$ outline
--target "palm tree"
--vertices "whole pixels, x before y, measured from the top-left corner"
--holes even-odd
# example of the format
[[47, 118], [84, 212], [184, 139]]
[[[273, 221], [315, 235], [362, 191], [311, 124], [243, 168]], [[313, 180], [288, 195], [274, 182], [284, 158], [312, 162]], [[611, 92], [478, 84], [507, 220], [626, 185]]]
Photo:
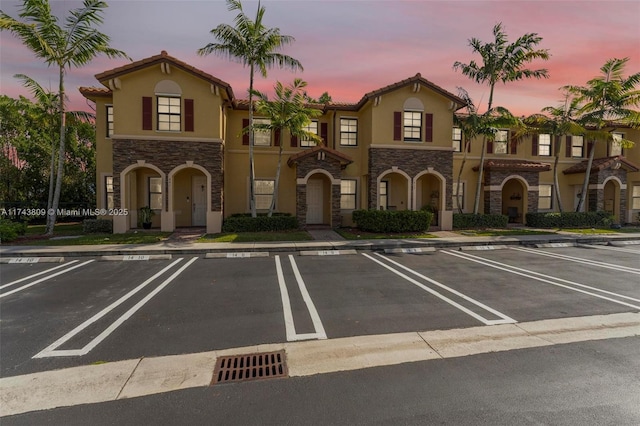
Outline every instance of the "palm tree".
[[53, 199], [47, 215], [46, 235], [52, 235], [56, 219], [62, 186], [65, 156], [66, 125], [64, 76], [69, 67], [83, 67], [99, 54], [104, 54], [111, 58], [128, 56], [123, 52], [109, 47], [109, 37], [92, 27], [103, 22], [103, 12], [107, 6], [106, 2], [97, 0], [84, 0], [82, 7], [72, 10], [62, 26], [58, 22], [58, 18], [52, 14], [49, 2], [45, 0], [25, 0], [19, 14], [24, 21], [18, 21], [0, 10], [0, 30], [8, 30], [20, 39], [37, 57], [43, 59], [48, 66], [57, 66], [59, 75], [59, 86], [57, 98], [59, 104], [60, 128], [57, 173]]
[[[35, 99], [39, 108], [41, 108], [45, 116], [50, 121], [45, 127], [52, 130], [56, 127], [55, 122], [59, 117], [58, 109], [60, 104], [58, 100], [58, 94], [44, 88], [36, 81], [27, 75], [21, 74], [17, 74], [13, 77], [22, 81], [23, 86], [27, 88], [31, 92]], [[47, 210], [52, 208], [54, 189], [55, 175], [56, 153], [54, 141], [55, 137], [51, 133], [51, 152], [49, 178], [49, 188], [48, 195]], [[67, 111], [64, 115], [69, 119], [81, 122], [95, 122], [95, 115], [91, 113], [83, 111]]]
[[[233, 59], [249, 67], [250, 72], [249, 89], [249, 127], [253, 130], [253, 93], [254, 73], [257, 67], [263, 77], [267, 77], [267, 69], [277, 65], [281, 68], [287, 67], [293, 70], [303, 69], [299, 61], [289, 56], [276, 52], [286, 45], [292, 43], [295, 39], [291, 36], [280, 34], [279, 28], [266, 28], [262, 22], [265, 10], [259, 3], [254, 22], [244, 12], [240, 0], [227, 0], [228, 10], [239, 12], [235, 19], [235, 26], [221, 24], [209, 32], [219, 41], [209, 44], [198, 50], [198, 54], [202, 56], [214, 53], [220, 56]], [[249, 135], [249, 165], [250, 187], [250, 207], [252, 217], [256, 217], [254, 158], [253, 152], [254, 144], [253, 131]]]
[[554, 163], [553, 167], [554, 191], [554, 197], [560, 212], [563, 212], [563, 208], [558, 180], [558, 166], [563, 136], [570, 135], [585, 135], [588, 131], [576, 121], [575, 116], [577, 109], [578, 103], [576, 98], [571, 96], [570, 92], [565, 92], [564, 96], [564, 100], [561, 105], [554, 107], [549, 106], [542, 109], [542, 113], [533, 114], [523, 120], [525, 125], [524, 129], [521, 135], [528, 134], [548, 134], [552, 139], [556, 139], [554, 146]]
[[[497, 23], [493, 29], [494, 40], [489, 43], [485, 43], [475, 38], [469, 39], [469, 44], [473, 51], [481, 55], [482, 63], [477, 63], [472, 60], [468, 65], [457, 61], [452, 65], [455, 70], [461, 69], [462, 74], [480, 84], [488, 84], [490, 89], [487, 111], [491, 110], [493, 105], [494, 89], [497, 82], [505, 83], [528, 78], [548, 78], [548, 71], [544, 69], [531, 70], [523, 67], [536, 59], [548, 60], [549, 56], [547, 49], [535, 49], [542, 40], [536, 33], [527, 33], [520, 37], [514, 42], [509, 44], [501, 23]], [[482, 148], [474, 207], [474, 214], [478, 213], [483, 175], [484, 159], [486, 148], [486, 138], [483, 137]]]
[[[640, 82], [640, 72], [624, 77], [624, 70], [629, 58], [618, 59], [614, 58], [609, 60], [600, 68], [601, 74], [587, 82], [587, 86], [567, 86], [566, 88], [577, 97], [582, 106], [578, 112], [580, 116], [580, 121], [584, 126], [593, 128], [600, 137], [594, 137], [588, 161], [580, 198], [576, 211], [582, 211], [587, 192], [591, 169], [595, 152], [596, 143], [600, 140], [607, 142], [613, 141], [613, 132], [603, 132], [603, 128], [613, 126], [615, 131], [615, 126], [620, 123], [636, 128], [640, 128], [640, 112], [631, 108], [640, 106], [640, 90], [636, 89]], [[624, 139], [619, 142], [624, 146], [634, 145], [632, 141]]]
[[258, 91], [254, 93], [258, 99], [256, 103], [256, 110], [270, 120], [270, 124], [256, 126], [255, 129], [279, 130], [279, 154], [273, 194], [268, 216], [271, 217], [275, 208], [278, 192], [283, 150], [283, 130], [287, 129], [291, 135], [313, 140], [319, 143], [323, 140], [317, 135], [303, 130], [309, 124], [312, 118], [318, 117], [322, 114], [320, 110], [309, 108], [306, 104], [304, 89], [308, 84], [300, 79], [295, 79], [293, 83], [285, 87], [280, 81], [274, 87], [275, 99], [270, 102], [267, 95]]

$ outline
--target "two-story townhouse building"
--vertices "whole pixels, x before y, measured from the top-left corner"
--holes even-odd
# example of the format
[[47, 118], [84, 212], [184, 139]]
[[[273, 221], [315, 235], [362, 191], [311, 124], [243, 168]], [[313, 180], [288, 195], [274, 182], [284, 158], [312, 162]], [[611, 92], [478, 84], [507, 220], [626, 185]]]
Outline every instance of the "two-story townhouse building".
[[[137, 209], [148, 205], [157, 213], [153, 225], [169, 232], [178, 227], [205, 226], [209, 233], [219, 232], [225, 216], [249, 212], [249, 137], [243, 131], [248, 125], [248, 101], [235, 98], [231, 85], [164, 53], [95, 75], [104, 88], [80, 88], [82, 95], [96, 103], [97, 183], [98, 208], [128, 208], [129, 216], [113, 216], [114, 233], [138, 227]], [[465, 101], [418, 75], [364, 94], [358, 103], [312, 104], [322, 114], [306, 128], [322, 138], [323, 144], [293, 137], [286, 131], [255, 131], [254, 152], [257, 210], [267, 211], [273, 194], [281, 139], [283, 155], [276, 211], [295, 214], [302, 226], [321, 225], [336, 227], [352, 224], [351, 214], [354, 209], [368, 208], [397, 210], [429, 208], [436, 213], [436, 227], [451, 230], [456, 200], [454, 194], [463, 141], [453, 124], [453, 114], [463, 106]], [[505, 128], [492, 143], [487, 143], [481, 212], [507, 214], [515, 222], [522, 222], [527, 212], [555, 210], [550, 192], [553, 178], [550, 166], [554, 143], [545, 134], [516, 141]], [[635, 157], [627, 159], [618, 152], [607, 152], [605, 143], [597, 147], [588, 209], [609, 209], [624, 222], [640, 209], [640, 178]], [[581, 181], [580, 165], [586, 162], [588, 143], [570, 135], [561, 162], [560, 182], [565, 210], [573, 209], [576, 188]], [[472, 212], [481, 144], [474, 140], [461, 181], [462, 211]], [[624, 129], [626, 139], [638, 140], [638, 131]], [[255, 114], [257, 123], [268, 119]], [[640, 149], [628, 149], [637, 157]]]

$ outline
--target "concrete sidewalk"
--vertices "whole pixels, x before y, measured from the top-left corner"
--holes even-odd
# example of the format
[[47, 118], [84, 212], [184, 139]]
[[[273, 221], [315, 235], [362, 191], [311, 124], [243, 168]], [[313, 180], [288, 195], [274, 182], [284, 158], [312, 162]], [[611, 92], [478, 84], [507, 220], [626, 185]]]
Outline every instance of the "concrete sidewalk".
[[[533, 246], [547, 244], [625, 244], [625, 242], [640, 242], [640, 233], [583, 235], [578, 234], [523, 235], [488, 237], [462, 236], [447, 231], [438, 231], [430, 233], [437, 238], [419, 239], [342, 240], [333, 237], [323, 240], [288, 242], [224, 243], [201, 243], [186, 239], [172, 239], [152, 244], [118, 244], [51, 246], [0, 246], [0, 258], [63, 256], [73, 257], [86, 256], [132, 255], [187, 254], [200, 255], [208, 253], [243, 252], [288, 252], [318, 250], [337, 250], [382, 251], [393, 249], [426, 248], [457, 248], [469, 246], [494, 246], [498, 245], [515, 246]], [[325, 234], [330, 231], [321, 231]]]

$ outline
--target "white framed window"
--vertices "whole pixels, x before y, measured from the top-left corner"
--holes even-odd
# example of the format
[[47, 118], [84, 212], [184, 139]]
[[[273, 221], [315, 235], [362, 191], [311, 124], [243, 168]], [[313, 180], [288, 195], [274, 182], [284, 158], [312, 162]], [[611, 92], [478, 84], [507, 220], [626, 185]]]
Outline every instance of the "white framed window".
[[576, 135], [571, 137], [571, 156], [574, 158], [582, 158], [584, 155], [584, 137], [579, 135]]
[[154, 210], [158, 210], [162, 209], [162, 177], [149, 177], [148, 181], [149, 193], [149, 207]]
[[340, 118], [340, 145], [345, 146], [357, 146], [357, 123], [358, 123], [356, 118]]
[[341, 179], [341, 209], [346, 210], [352, 210], [356, 209], [357, 184], [357, 180], [347, 179]]
[[387, 210], [388, 208], [388, 192], [389, 182], [387, 181], [382, 181], [380, 182], [379, 193], [379, 206], [381, 210]]
[[553, 185], [549, 184], [539, 184], [538, 189], [539, 187], [538, 202], [538, 210], [548, 210], [552, 209], [552, 201]]
[[254, 121], [254, 146], [271, 146], [271, 130], [257, 128], [258, 126], [263, 125], [270, 125], [271, 121], [266, 118], [254, 118], [253, 123]]
[[464, 209], [465, 205], [465, 182], [460, 182], [460, 197], [458, 197], [458, 187], [457, 182], [454, 181], [452, 191], [452, 198], [453, 210], [456, 211], [459, 209]]
[[610, 150], [610, 156], [618, 156], [622, 155], [622, 149], [621, 140], [624, 139], [624, 135], [621, 133], [612, 133], [613, 139], [611, 143]]
[[[313, 134], [318, 135], [318, 122], [317, 120], [313, 120], [306, 126], [302, 129], [308, 132]], [[316, 142], [310, 139], [305, 138], [303, 137], [300, 142], [300, 146], [303, 147], [311, 147], [316, 146]]]
[[422, 117], [422, 112], [418, 111], [403, 111], [403, 129], [404, 141], [421, 141]]
[[462, 133], [460, 128], [454, 127], [452, 130], [452, 141], [453, 151], [456, 152], [461, 152], [462, 150]]
[[179, 132], [181, 129], [181, 101], [180, 97], [161, 96], [157, 96], [157, 123], [159, 131], [174, 131]]
[[640, 208], [640, 184], [636, 184], [632, 186], [631, 204], [631, 208], [635, 210], [639, 210]]
[[106, 137], [109, 138], [113, 135], [114, 127], [113, 105], [106, 105]]
[[551, 135], [549, 134], [540, 134], [538, 137], [538, 155], [541, 156], [551, 156]]
[[495, 134], [493, 153], [497, 154], [508, 154], [508, 130], [498, 130]]
[[275, 186], [275, 180], [271, 179], [255, 179], [255, 190], [256, 210], [267, 210], [270, 208]]
[[114, 209], [114, 198], [113, 177], [111, 176], [104, 176], [105, 198], [105, 202], [104, 204], [106, 209]]

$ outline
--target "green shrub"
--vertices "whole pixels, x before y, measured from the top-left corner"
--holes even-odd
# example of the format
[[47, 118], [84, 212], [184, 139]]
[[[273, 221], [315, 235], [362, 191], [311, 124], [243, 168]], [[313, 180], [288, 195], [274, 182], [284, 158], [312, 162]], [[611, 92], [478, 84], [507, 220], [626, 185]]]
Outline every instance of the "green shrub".
[[299, 225], [296, 217], [290, 215], [285, 213], [274, 213], [272, 217], [269, 217], [265, 214], [259, 214], [256, 218], [252, 218], [250, 214], [234, 214], [224, 220], [222, 228], [222, 232], [253, 232], [276, 231], [281, 231], [298, 229]]
[[424, 210], [420, 211], [412, 211], [408, 210], [402, 211], [376, 210], [355, 210], [352, 215], [352, 219], [359, 229], [370, 232], [377, 232], [381, 233], [388, 232], [419, 232], [428, 230], [433, 218], [433, 213]]
[[526, 213], [526, 222], [528, 226], [542, 228], [580, 228], [603, 227], [609, 227], [613, 222], [613, 216], [606, 212], [601, 211], [599, 212], [568, 212]]
[[507, 228], [508, 216], [505, 215], [493, 214], [453, 213], [453, 228], [456, 229], [489, 228]]
[[112, 233], [113, 228], [113, 224], [111, 220], [103, 219], [85, 219], [83, 222], [83, 233]]
[[26, 223], [17, 222], [7, 219], [0, 218], [0, 242], [10, 242], [15, 240], [19, 236], [25, 234], [26, 230]]

